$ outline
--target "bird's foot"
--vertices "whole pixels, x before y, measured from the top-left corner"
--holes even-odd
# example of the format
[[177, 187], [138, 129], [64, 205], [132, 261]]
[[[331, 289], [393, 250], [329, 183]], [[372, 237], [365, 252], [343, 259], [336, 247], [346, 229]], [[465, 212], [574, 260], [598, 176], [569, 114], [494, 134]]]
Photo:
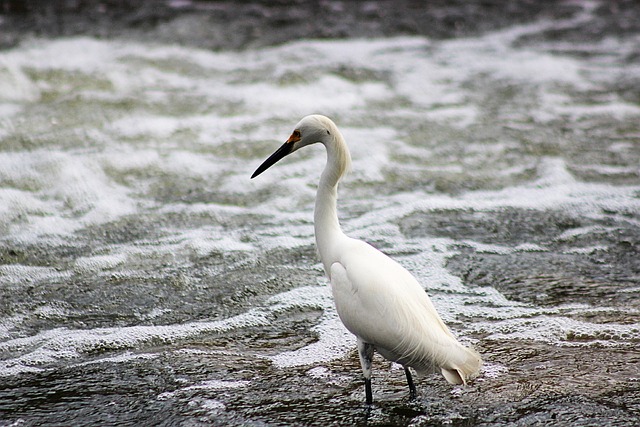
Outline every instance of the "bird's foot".
[[404, 368], [410, 392], [410, 399], [412, 400], [416, 399], [417, 395], [417, 393], [415, 385], [413, 381], [412, 376], [409, 370], [410, 369], [406, 367]]

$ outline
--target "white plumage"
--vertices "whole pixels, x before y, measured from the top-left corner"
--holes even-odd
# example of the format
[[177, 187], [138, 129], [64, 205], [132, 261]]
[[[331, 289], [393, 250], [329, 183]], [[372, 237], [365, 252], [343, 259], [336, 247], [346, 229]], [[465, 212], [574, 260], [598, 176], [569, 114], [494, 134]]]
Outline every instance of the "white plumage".
[[336, 204], [338, 183], [351, 164], [351, 158], [344, 139], [335, 124], [329, 118], [319, 115], [312, 115], [304, 118], [297, 124], [290, 138], [255, 171], [252, 178], [258, 175], [282, 158], [304, 146], [320, 142], [327, 148], [327, 163], [319, 182], [314, 213], [314, 223], [317, 248], [326, 273], [330, 281], [337, 311], [346, 328], [357, 337], [360, 359], [365, 379], [366, 403], [372, 403], [371, 382], [371, 360], [374, 349], [387, 359], [404, 365], [412, 397], [415, 396], [415, 389], [408, 366], [419, 372], [428, 372], [437, 367], [451, 384], [463, 384], [478, 373], [481, 365], [481, 358], [476, 352], [461, 345], [451, 333], [438, 314], [426, 293], [412, 275], [396, 262], [366, 243], [346, 236], [339, 226]]

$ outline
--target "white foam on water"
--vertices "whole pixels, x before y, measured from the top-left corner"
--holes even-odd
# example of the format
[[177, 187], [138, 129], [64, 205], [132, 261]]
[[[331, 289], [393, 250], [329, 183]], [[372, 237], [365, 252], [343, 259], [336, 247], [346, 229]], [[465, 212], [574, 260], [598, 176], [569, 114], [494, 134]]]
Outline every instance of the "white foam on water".
[[287, 351], [271, 356], [265, 356], [277, 366], [281, 368], [310, 365], [330, 361], [342, 357], [355, 346], [355, 339], [342, 324], [333, 305], [330, 288], [326, 286], [304, 286], [273, 297], [268, 301], [274, 304], [273, 309], [276, 312], [289, 310], [293, 307], [306, 307], [318, 309], [323, 311], [318, 323], [310, 330], [318, 335], [317, 341], [292, 351]]
[[250, 243], [243, 242], [243, 234], [238, 231], [226, 230], [223, 226], [211, 225], [193, 229], [181, 230], [167, 229], [163, 230], [170, 236], [155, 239], [151, 241], [141, 241], [134, 245], [119, 245], [117, 249], [131, 256], [140, 258], [149, 257], [154, 258], [154, 255], [169, 255], [181, 253], [186, 253], [205, 256], [216, 253], [245, 252], [255, 250], [255, 246]]
[[10, 188], [0, 188], [0, 199], [6, 202], [5, 215], [0, 220], [9, 231], [8, 236], [18, 240], [33, 240], [44, 234], [69, 234], [87, 225], [106, 222], [137, 211], [136, 203], [130, 196], [128, 190], [110, 179], [96, 160], [89, 157], [46, 150], [40, 150], [27, 153], [0, 153], [2, 163], [10, 166], [0, 171], [1, 180], [10, 182], [16, 187], [26, 189], [21, 191]]
[[366, 168], [354, 168], [350, 172], [348, 176], [350, 180], [361, 180], [365, 182], [371, 182], [382, 181], [385, 179], [383, 171], [388, 167], [390, 153], [394, 146], [394, 141], [398, 139], [398, 134], [396, 130], [385, 127], [377, 127], [368, 129], [357, 129], [347, 128], [342, 130], [343, 135], [347, 141], [350, 141], [349, 147], [351, 152], [352, 162], [366, 162]]
[[226, 408], [225, 404], [222, 401], [214, 399], [202, 399], [200, 402], [201, 407], [206, 410], [213, 414], [221, 412], [225, 410]]
[[76, 364], [75, 366], [85, 366], [106, 363], [124, 363], [129, 362], [133, 360], [149, 360], [157, 358], [159, 354], [143, 353], [139, 353], [125, 352], [115, 356], [109, 357], [105, 357]]
[[16, 325], [20, 324], [25, 318], [27, 316], [20, 314], [22, 315], [18, 315], [8, 316], [0, 319], [0, 339], [4, 340], [10, 338], [11, 336], [10, 332], [14, 329]]
[[51, 40], [44, 43], [38, 40], [33, 40], [20, 47], [7, 51], [4, 56], [5, 60], [21, 66], [27, 65], [34, 68], [43, 69], [61, 69], [74, 71], [78, 70], [86, 72], [98, 72], [104, 69], [104, 64], [112, 61], [115, 53], [119, 50], [116, 47], [92, 38], [77, 37], [72, 39], [65, 39]]
[[340, 375], [333, 372], [329, 369], [323, 366], [316, 366], [306, 371], [306, 375], [312, 378], [316, 379], [321, 380], [325, 383], [333, 384], [338, 385], [344, 385], [352, 383], [352, 377], [345, 375]]
[[[186, 387], [170, 392], [161, 393], [158, 397], [159, 400], [164, 400], [173, 398], [177, 396], [196, 391], [213, 391], [229, 389], [243, 388], [249, 386], [252, 382], [243, 380], [228, 381], [215, 379], [213, 380], [209, 380], [199, 384]], [[215, 409], [217, 409], [217, 405], [215, 405]]]
[[313, 343], [292, 351], [287, 351], [271, 356], [266, 356], [275, 365], [280, 368], [313, 365], [332, 361], [343, 357], [356, 346], [356, 339], [344, 326], [333, 308], [327, 308], [321, 317], [318, 324], [311, 328], [312, 331], [318, 334], [318, 340]]
[[592, 245], [594, 246], [590, 246], [578, 248], [574, 248], [568, 249], [563, 251], [563, 253], [570, 254], [578, 254], [587, 255], [595, 253], [599, 251], [606, 252], [608, 249], [608, 247], [603, 245]]
[[618, 175], [633, 175], [640, 176], [640, 166], [631, 167], [627, 166], [601, 165], [593, 165], [584, 164], [572, 166], [575, 169], [581, 171], [592, 172], [603, 175], [615, 176]]
[[476, 380], [481, 382], [489, 379], [493, 379], [507, 374], [509, 369], [505, 366], [500, 364], [488, 362], [484, 361], [481, 370], [481, 375]]
[[[238, 115], [231, 117], [198, 114], [180, 118], [146, 112], [132, 114], [113, 121], [109, 126], [116, 135], [148, 139], [167, 138], [181, 130], [194, 131], [197, 139], [215, 145], [233, 138], [255, 138], [258, 133], [269, 138], [286, 138], [273, 132], [274, 126], [266, 123], [247, 133], [246, 126], [285, 117], [293, 123], [305, 113], [327, 111], [342, 115], [373, 102], [389, 100], [399, 95], [408, 96], [416, 107], [427, 106], [426, 114], [435, 120], [452, 118], [457, 123], [472, 123], [476, 114], [469, 103], [463, 103], [466, 91], [460, 84], [480, 73], [530, 81], [542, 86], [557, 82], [583, 86], [586, 77], [581, 72], [585, 66], [579, 59], [553, 56], [534, 50], [513, 49], [509, 43], [520, 34], [538, 31], [548, 24], [542, 23], [483, 37], [432, 43], [420, 38], [402, 38], [366, 41], [297, 42], [256, 52], [216, 53], [173, 46], [159, 46], [76, 38], [44, 42], [38, 41], [9, 52], [6, 61], [16, 75], [26, 68], [63, 70], [99, 75], [119, 88], [152, 94], [151, 88], [165, 87], [169, 90], [186, 89], [207, 96], [213, 105], [223, 99], [233, 99], [241, 105]], [[73, 181], [59, 190], [53, 200], [71, 201], [73, 214], [85, 213], [82, 224], [86, 226], [135, 212], [135, 206], [110, 178], [99, 175], [106, 165], [121, 169], [116, 160], [119, 153], [110, 151], [96, 164], [91, 165], [86, 158], [74, 158], [73, 167], [65, 162], [56, 176], [34, 175], [41, 182]], [[121, 157], [124, 163], [143, 171], [153, 166], [182, 175], [192, 173], [204, 177], [234, 171], [235, 161], [229, 164], [186, 151], [170, 151], [166, 158], [159, 158], [157, 149], [129, 149]], [[354, 155], [358, 155], [358, 140], [363, 146], [374, 141], [377, 145], [365, 153], [378, 153], [354, 172], [362, 179], [380, 179], [379, 169], [388, 163], [385, 147], [390, 146], [392, 137], [372, 128], [369, 137], [360, 130], [345, 130], [353, 147]], [[72, 233], [76, 229], [67, 221], [51, 218], [43, 219], [30, 212], [31, 227], [26, 229], [34, 233]], [[344, 64], [347, 51], [349, 67], [371, 70], [390, 77], [390, 81], [379, 82], [346, 80], [333, 72]], [[183, 76], [170, 68], [162, 68], [162, 62], [175, 58], [218, 73]], [[268, 78], [281, 76], [289, 72], [312, 75], [318, 77], [281, 85]], [[232, 71], [265, 72], [262, 79], [251, 78], [246, 82], [238, 81]], [[282, 174], [306, 173], [318, 162], [309, 159], [297, 170], [288, 167]], [[47, 205], [48, 218], [68, 214], [64, 205]], [[239, 173], [231, 185], [222, 181], [222, 189], [243, 192]], [[23, 194], [41, 202], [48, 194]], [[560, 108], [567, 104], [564, 98], [548, 102]], [[27, 202], [20, 200], [12, 211], [29, 209], [19, 205]], [[142, 69], [136, 57], [150, 61]], [[91, 194], [97, 188], [109, 189], [102, 194]], [[16, 159], [5, 164], [24, 164], [25, 160]], [[617, 99], [612, 99], [608, 107], [615, 109]], [[0, 196], [20, 198], [20, 194]], [[26, 102], [31, 98], [17, 97]]]
[[127, 258], [126, 254], [118, 253], [120, 254], [94, 256], [88, 257], [81, 257], [75, 260], [75, 270], [82, 273], [89, 273], [112, 269], [122, 265], [126, 262]]
[[0, 375], [9, 376], [55, 366], [57, 363], [75, 361], [84, 354], [100, 351], [129, 351], [147, 344], [160, 343], [170, 343], [208, 333], [218, 333], [243, 327], [266, 325], [270, 322], [267, 311], [260, 309], [254, 309], [246, 313], [223, 320], [210, 322], [193, 322], [179, 325], [118, 327], [83, 330], [60, 328], [44, 331], [33, 336], [10, 339], [0, 343], [0, 352], [22, 352], [20, 356], [10, 359], [0, 361]]
[[184, 236], [186, 240], [186, 247], [194, 252], [199, 256], [205, 256], [215, 252], [246, 251], [246, 252], [255, 250], [255, 246], [241, 242], [237, 239], [232, 238], [224, 235], [218, 239], [212, 239], [211, 235], [220, 235], [224, 234], [220, 231], [213, 233], [209, 230], [205, 228], [205, 229], [190, 233]]
[[[37, 84], [30, 79], [20, 65], [15, 63], [8, 57], [3, 55], [0, 59], [0, 91], [3, 104], [7, 102], [30, 102], [38, 100], [41, 94]], [[12, 111], [8, 110], [10, 116]]]
[[36, 282], [46, 278], [60, 280], [68, 279], [71, 275], [69, 272], [61, 272], [54, 268], [50, 267], [29, 266], [17, 264], [8, 264], [4, 265], [0, 265], [0, 283], [4, 286], [13, 285]]
[[[62, 328], [47, 330], [31, 336], [8, 339], [0, 343], [0, 352], [17, 352], [22, 354], [13, 358], [0, 361], [0, 376], [12, 376], [24, 372], [33, 372], [54, 367], [59, 363], [76, 363], [84, 355], [101, 351], [129, 353], [133, 349], [139, 349], [147, 345], [168, 344], [205, 334], [220, 333], [246, 327], [266, 326], [270, 324], [274, 315], [285, 313], [291, 310], [308, 309], [325, 310], [323, 315], [326, 319], [314, 328], [319, 334], [323, 345], [318, 345], [314, 356], [326, 361], [338, 357], [338, 350], [345, 351], [344, 334], [336, 337], [336, 315], [332, 308], [330, 294], [325, 286], [310, 286], [298, 288], [274, 296], [268, 299], [263, 307], [254, 308], [245, 313], [218, 321], [191, 322], [182, 324], [155, 326], [148, 325], [81, 330]], [[310, 362], [308, 350], [301, 350], [298, 354], [307, 354], [306, 358], [302, 357], [306, 362]], [[119, 360], [116, 355], [107, 361], [116, 362]], [[280, 359], [277, 355], [274, 360]]]
[[[326, 76], [305, 85], [304, 96], [300, 97], [299, 87], [293, 86], [275, 87], [271, 84], [259, 83], [239, 88], [235, 94], [250, 102], [251, 108], [261, 111], [277, 110], [282, 114], [292, 117], [301, 117], [305, 112], [320, 111], [330, 111], [336, 109], [335, 100], [340, 99], [340, 109], [349, 108], [364, 108], [367, 103], [382, 100], [387, 95], [385, 85], [373, 83], [356, 84], [334, 76]], [[293, 98], [297, 102], [290, 102]]]
[[600, 234], [606, 234], [612, 232], [613, 228], [609, 227], [597, 226], [587, 226], [585, 227], [581, 227], [569, 229], [563, 232], [558, 236], [557, 235], [556, 240], [561, 241], [569, 241], [573, 239], [587, 235]]
[[525, 243], [518, 245], [513, 249], [518, 252], [545, 252], [548, 250], [543, 247], [537, 244]]
[[575, 121], [594, 116], [610, 116], [621, 121], [631, 119], [640, 115], [640, 107], [634, 104], [624, 102], [618, 99], [614, 99], [610, 103], [597, 105], [578, 105], [574, 104], [562, 106], [556, 105], [550, 113], [556, 116], [566, 116]]
[[[605, 324], [596, 324], [561, 316], [551, 316], [543, 314], [526, 318], [518, 318], [495, 322], [491, 322], [491, 332], [483, 339], [492, 340], [513, 340], [517, 339], [532, 340], [552, 344], [558, 344], [572, 346], [591, 346], [596, 345], [621, 346], [629, 346], [640, 341], [640, 329], [635, 325], [609, 323]], [[479, 322], [474, 325], [477, 331], [489, 332], [489, 325]]]
[[492, 254], [505, 255], [513, 253], [513, 248], [495, 244], [486, 244], [473, 241], [469, 240], [464, 240], [458, 243], [474, 249], [478, 253], [488, 253]]
[[188, 125], [182, 118], [161, 116], [155, 116], [143, 117], [137, 116], [135, 117], [124, 117], [110, 124], [110, 130], [120, 136], [127, 138], [167, 138], [177, 131], [184, 129], [188, 129]]
[[432, 195], [400, 194], [393, 197], [407, 214], [413, 211], [426, 211], [444, 209], [491, 211], [507, 208], [531, 209], [536, 210], [555, 209], [593, 217], [601, 217], [603, 212], [609, 209], [640, 209], [640, 201], [635, 195], [639, 186], [613, 186], [599, 183], [577, 182], [567, 170], [563, 160], [554, 158], [543, 159], [539, 167], [540, 178], [530, 183], [498, 190], [469, 192], [455, 198], [444, 195]]

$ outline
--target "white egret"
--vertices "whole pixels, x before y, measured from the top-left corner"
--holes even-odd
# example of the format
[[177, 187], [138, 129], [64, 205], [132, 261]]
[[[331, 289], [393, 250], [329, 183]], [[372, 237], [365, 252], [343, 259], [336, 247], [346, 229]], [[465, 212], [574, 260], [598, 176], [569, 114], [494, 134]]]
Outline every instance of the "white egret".
[[336, 207], [338, 182], [350, 167], [351, 157], [344, 139], [334, 122], [323, 115], [309, 115], [300, 121], [287, 141], [258, 167], [251, 178], [256, 177], [284, 157], [307, 145], [321, 142], [327, 149], [327, 163], [320, 179], [315, 205], [314, 220], [316, 243], [320, 258], [330, 282], [336, 308], [340, 318], [348, 330], [357, 337], [359, 355], [365, 381], [366, 404], [372, 404], [371, 367], [374, 349], [387, 359], [399, 363], [404, 367], [412, 398], [416, 393], [409, 367], [421, 373], [439, 368], [447, 381], [453, 384], [464, 384], [478, 373], [482, 362], [478, 353], [460, 344], [439, 316], [427, 294], [412, 275], [396, 262], [365, 242], [347, 237], [340, 228]]

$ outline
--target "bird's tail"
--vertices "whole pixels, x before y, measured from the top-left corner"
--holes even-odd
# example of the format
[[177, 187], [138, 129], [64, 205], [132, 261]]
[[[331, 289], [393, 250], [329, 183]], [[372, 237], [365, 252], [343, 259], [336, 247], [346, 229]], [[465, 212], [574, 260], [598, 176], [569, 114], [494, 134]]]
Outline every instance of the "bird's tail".
[[448, 382], [452, 384], [465, 384], [466, 386], [467, 381], [477, 376], [482, 365], [482, 360], [480, 356], [475, 350], [459, 345], [457, 351], [453, 353], [447, 362], [440, 367], [443, 375]]

